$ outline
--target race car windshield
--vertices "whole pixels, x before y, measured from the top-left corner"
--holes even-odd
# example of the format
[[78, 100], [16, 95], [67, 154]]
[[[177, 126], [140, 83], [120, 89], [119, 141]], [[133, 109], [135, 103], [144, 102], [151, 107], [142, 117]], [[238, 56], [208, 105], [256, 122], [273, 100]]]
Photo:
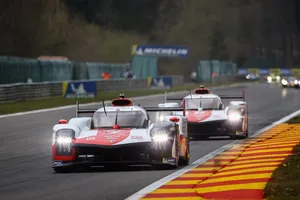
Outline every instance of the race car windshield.
[[150, 111], [149, 116], [152, 122], [154, 122], [154, 123], [163, 121], [167, 118], [164, 117], [172, 115], [174, 113], [171, 111], [159, 111], [157, 112], [151, 112]]
[[114, 125], [116, 120], [116, 115], [117, 117], [117, 124], [122, 128], [144, 128], [146, 123], [146, 118], [145, 114], [141, 111], [119, 111], [118, 113], [118, 117], [116, 111], [109, 111], [108, 113], [107, 111], [107, 115], [103, 112], [96, 112], [93, 117], [94, 128], [110, 128]]
[[187, 110], [198, 110], [198, 108], [202, 107], [204, 111], [205, 110], [218, 110], [220, 106], [221, 103], [219, 99], [217, 98], [198, 98], [196, 99], [186, 99], [186, 103], [185, 108]]

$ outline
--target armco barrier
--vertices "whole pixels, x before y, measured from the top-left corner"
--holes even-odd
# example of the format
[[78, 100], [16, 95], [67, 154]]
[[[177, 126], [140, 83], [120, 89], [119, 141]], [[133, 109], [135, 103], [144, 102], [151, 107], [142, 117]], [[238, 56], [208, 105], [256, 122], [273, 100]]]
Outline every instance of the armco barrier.
[[247, 80], [246, 79], [244, 75], [236, 75], [234, 76], [220, 76], [212, 77], [212, 84], [219, 84], [232, 82], [241, 81]]
[[[0, 103], [4, 103], [6, 102], [27, 100], [45, 98], [49, 97], [62, 96], [62, 82], [45, 82], [41, 83], [37, 83], [25, 84], [21, 83], [15, 84], [0, 85]], [[133, 89], [143, 89], [148, 87], [148, 79], [134, 79], [130, 80], [118, 79], [113, 79], [111, 80], [97, 80], [97, 89], [101, 94], [101, 91], [128, 90]], [[172, 76], [174, 85], [183, 85], [183, 76]]]
[[[25, 100], [36, 99], [51, 97], [55, 97], [62, 96], [62, 82], [44, 82], [42, 83], [18, 84], [14, 84], [0, 85], [0, 103]], [[146, 89], [148, 86], [148, 79], [134, 79], [130, 80], [118, 79], [112, 80], [97, 80], [97, 89], [101, 95], [101, 91], [127, 90], [134, 89]], [[246, 78], [243, 76], [221, 76], [213, 78], [213, 83], [224, 83], [244, 80]], [[184, 84], [183, 76], [172, 76], [173, 80], [173, 86], [180, 85]]]

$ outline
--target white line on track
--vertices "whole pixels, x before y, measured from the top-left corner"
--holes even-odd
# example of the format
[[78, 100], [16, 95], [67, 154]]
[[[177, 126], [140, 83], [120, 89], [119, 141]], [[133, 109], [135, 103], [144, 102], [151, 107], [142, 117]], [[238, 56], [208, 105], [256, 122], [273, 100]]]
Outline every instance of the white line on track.
[[[18, 116], [32, 114], [47, 112], [62, 110], [67, 109], [74, 108], [77, 106], [75, 105], [67, 105], [69, 106], [64, 106], [52, 108], [42, 109], [30, 111], [24, 112], [15, 113], [11, 114], [0, 115], [0, 118], [4, 118]], [[164, 97], [164, 94], [157, 94], [155, 95], [150, 95], [137, 97], [131, 98], [134, 100], [141, 100], [149, 98]], [[239, 84], [225, 85], [220, 86], [216, 87], [213, 87], [213, 89], [220, 88], [231, 87], [235, 87], [241, 85], [245, 85], [242, 83], [237, 83]], [[91, 106], [98, 105], [102, 102], [93, 102], [95, 103], [90, 103], [80, 104], [80, 106]], [[174, 95], [186, 92], [184, 91], [180, 91], [176, 92], [171, 92], [167, 94]], [[110, 101], [105, 101], [105, 103], [108, 102]], [[164, 100], [163, 98], [162, 101]], [[1, 103], [0, 105], [1, 107]]]
[[[212, 152], [197, 160], [191, 164], [186, 167], [179, 170], [159, 180], [144, 188], [125, 199], [126, 200], [137, 200], [143, 198], [145, 195], [150, 193], [168, 182], [195, 168], [196, 167], [206, 162], [210, 159], [221, 153], [226, 150], [232, 147], [236, 144], [241, 142], [244, 140], [236, 140], [232, 142], [219, 148]], [[249, 137], [251, 138], [256, 136], [272, 128], [277, 125], [285, 122], [296, 116], [300, 115], [300, 110], [298, 110], [294, 112], [273, 123], [268, 126], [261, 129], [257, 131], [252, 135]]]

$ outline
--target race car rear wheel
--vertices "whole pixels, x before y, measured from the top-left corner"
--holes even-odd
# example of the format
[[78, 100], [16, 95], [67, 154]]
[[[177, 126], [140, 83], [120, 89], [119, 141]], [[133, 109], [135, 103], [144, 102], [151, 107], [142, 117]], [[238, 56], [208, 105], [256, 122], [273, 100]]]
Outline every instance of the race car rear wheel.
[[180, 159], [180, 165], [188, 165], [190, 160], [190, 150], [189, 141], [187, 141], [187, 150], [184, 158]]

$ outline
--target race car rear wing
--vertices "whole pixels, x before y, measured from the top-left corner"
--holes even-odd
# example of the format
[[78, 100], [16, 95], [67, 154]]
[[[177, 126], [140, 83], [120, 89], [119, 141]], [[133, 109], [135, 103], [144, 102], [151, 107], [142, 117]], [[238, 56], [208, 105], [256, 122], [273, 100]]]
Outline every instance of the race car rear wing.
[[152, 112], [167, 111], [183, 111], [185, 110], [181, 107], [142, 107], [148, 112]]
[[[76, 114], [75, 112], [77, 118], [79, 115], [80, 114], [92, 114], [98, 110], [96, 109], [79, 109], [79, 103], [77, 100], [76, 105]], [[103, 102], [102, 100], [103, 106], [105, 108], [104, 100]]]
[[[221, 95], [217, 95], [222, 99], [243, 99], [241, 100], [245, 101], [245, 92], [243, 89], [242, 94], [241, 96], [236, 95], [238, 96], [233, 96]], [[183, 101], [184, 97], [180, 98], [176, 97], [178, 98], [171, 98], [167, 97], [167, 93], [165, 93], [165, 102], [169, 100], [178, 101]]]
[[172, 111], [176, 112], [177, 111], [181, 111], [183, 112], [183, 116], [185, 116], [185, 109], [181, 107], [144, 107], [142, 108], [146, 110], [146, 112], [161, 112], [168, 111]]
[[[174, 98], [170, 97], [167, 97], [167, 92], [165, 92], [165, 104], [168, 100], [175, 101], [182, 101], [183, 100], [185, 96], [183, 97], [172, 97]], [[192, 95], [191, 89], [190, 91], [189, 89], [189, 94]]]
[[220, 95], [218, 96], [222, 99], [243, 99], [241, 100], [245, 101], [245, 92], [243, 89], [242, 94], [241, 96], [232, 96]]

